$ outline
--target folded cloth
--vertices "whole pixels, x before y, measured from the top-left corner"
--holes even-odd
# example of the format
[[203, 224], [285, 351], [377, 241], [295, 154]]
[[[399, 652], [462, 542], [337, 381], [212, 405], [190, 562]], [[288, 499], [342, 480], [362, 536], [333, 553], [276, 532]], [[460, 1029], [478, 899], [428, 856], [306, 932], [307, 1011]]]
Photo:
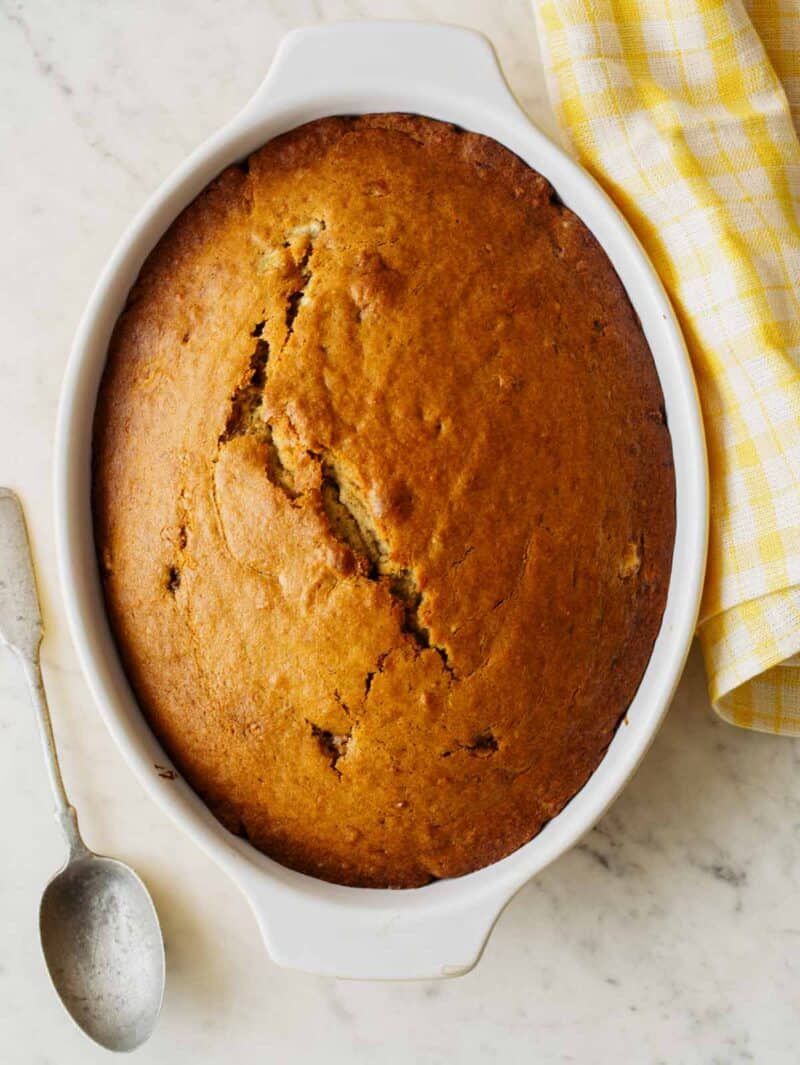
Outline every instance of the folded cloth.
[[738, 726], [800, 736], [800, 170], [800, 149], [795, 124], [800, 118], [800, 1], [792, 0], [598, 0], [533, 0], [551, 97], [571, 150], [617, 202], [654, 262], [680, 319], [695, 371], [707, 435], [711, 485], [709, 560], [698, 631], [704, 652], [712, 704], [722, 717]]

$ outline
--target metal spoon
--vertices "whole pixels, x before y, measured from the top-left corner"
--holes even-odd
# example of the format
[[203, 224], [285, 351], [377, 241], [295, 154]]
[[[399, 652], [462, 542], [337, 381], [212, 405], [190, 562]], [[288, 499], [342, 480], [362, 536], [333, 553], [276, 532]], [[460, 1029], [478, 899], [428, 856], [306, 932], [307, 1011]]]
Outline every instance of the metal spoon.
[[158, 918], [148, 891], [133, 870], [121, 862], [94, 854], [84, 844], [79, 833], [76, 812], [67, 798], [58, 763], [54, 737], [40, 670], [39, 651], [43, 630], [31, 555], [21, 504], [15, 493], [0, 487], [0, 639], [16, 652], [22, 662], [37, 715], [56, 812], [70, 850], [66, 864], [47, 886], [40, 905], [40, 932], [44, 957], [55, 989], [77, 1025], [98, 1044], [112, 1051], [131, 1051], [145, 1041], [153, 1030], [161, 1007], [165, 980], [164, 947]]

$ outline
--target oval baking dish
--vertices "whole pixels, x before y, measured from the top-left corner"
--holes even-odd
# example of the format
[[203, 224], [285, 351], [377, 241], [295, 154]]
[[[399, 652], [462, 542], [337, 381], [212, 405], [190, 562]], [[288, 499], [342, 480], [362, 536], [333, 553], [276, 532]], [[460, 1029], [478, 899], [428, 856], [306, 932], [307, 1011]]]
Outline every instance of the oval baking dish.
[[[79, 327], [69, 360], [61, 399], [56, 444], [56, 531], [60, 572], [71, 631], [84, 673], [103, 717], [129, 764], [153, 797], [236, 882], [251, 903], [269, 951], [277, 963], [314, 972], [356, 978], [425, 978], [463, 973], [476, 963], [495, 919], [518, 888], [571, 845], [597, 820], [631, 775], [658, 728], [681, 673], [695, 626], [705, 564], [708, 510], [706, 461], [701, 419], [689, 362], [670, 305], [654, 272], [626, 223], [596, 184], [528, 121], [507, 89], [489, 43], [477, 33], [457, 28], [411, 23], [378, 22], [329, 25], [292, 33], [283, 40], [265, 82], [242, 112], [198, 150], [165, 183], [130, 226], [101, 275]], [[387, 111], [413, 112], [450, 122], [498, 140], [546, 177], [562, 199], [595, 234], [616, 269], [639, 316], [659, 374], [671, 433], [675, 468], [677, 524], [669, 593], [660, 632], [639, 690], [602, 763], [582, 790], [531, 842], [496, 864], [462, 877], [404, 891], [349, 888], [317, 880], [282, 867], [224, 829], [181, 777], [163, 771], [170, 763], [140, 711], [121, 667], [106, 617], [93, 540], [90, 500], [91, 424], [111, 331], [145, 258], [175, 217], [220, 171], [284, 131], [322, 116]]]

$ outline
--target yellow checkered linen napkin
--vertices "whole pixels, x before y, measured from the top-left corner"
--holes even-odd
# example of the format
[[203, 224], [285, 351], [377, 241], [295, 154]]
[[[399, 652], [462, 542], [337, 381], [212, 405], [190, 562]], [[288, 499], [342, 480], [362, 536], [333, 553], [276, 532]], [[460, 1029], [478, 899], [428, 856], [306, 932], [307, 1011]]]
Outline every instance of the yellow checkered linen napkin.
[[635, 0], [533, 0], [552, 99], [574, 153], [615, 199], [651, 256], [679, 315], [696, 373], [708, 439], [711, 486], [710, 554], [699, 627], [714, 707], [728, 721], [751, 728], [800, 736], [800, 148], [794, 123], [800, 119], [800, 0]]

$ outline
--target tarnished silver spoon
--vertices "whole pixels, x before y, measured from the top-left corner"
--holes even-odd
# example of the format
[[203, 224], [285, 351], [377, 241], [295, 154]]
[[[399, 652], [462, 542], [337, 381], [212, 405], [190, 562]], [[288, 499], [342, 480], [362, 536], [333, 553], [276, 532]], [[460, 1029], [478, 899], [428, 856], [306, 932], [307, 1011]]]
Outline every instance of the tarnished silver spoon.
[[0, 487], [0, 637], [22, 660], [38, 720], [57, 817], [70, 849], [66, 864], [47, 886], [40, 905], [40, 933], [44, 956], [54, 987], [72, 1018], [87, 1035], [110, 1051], [130, 1051], [146, 1040], [153, 1030], [161, 1007], [165, 980], [164, 947], [158, 918], [148, 891], [134, 871], [120, 861], [96, 855], [85, 846], [79, 832], [76, 811], [67, 798], [58, 763], [53, 732], [40, 669], [39, 651], [43, 630], [30, 549], [21, 505], [15, 493]]

